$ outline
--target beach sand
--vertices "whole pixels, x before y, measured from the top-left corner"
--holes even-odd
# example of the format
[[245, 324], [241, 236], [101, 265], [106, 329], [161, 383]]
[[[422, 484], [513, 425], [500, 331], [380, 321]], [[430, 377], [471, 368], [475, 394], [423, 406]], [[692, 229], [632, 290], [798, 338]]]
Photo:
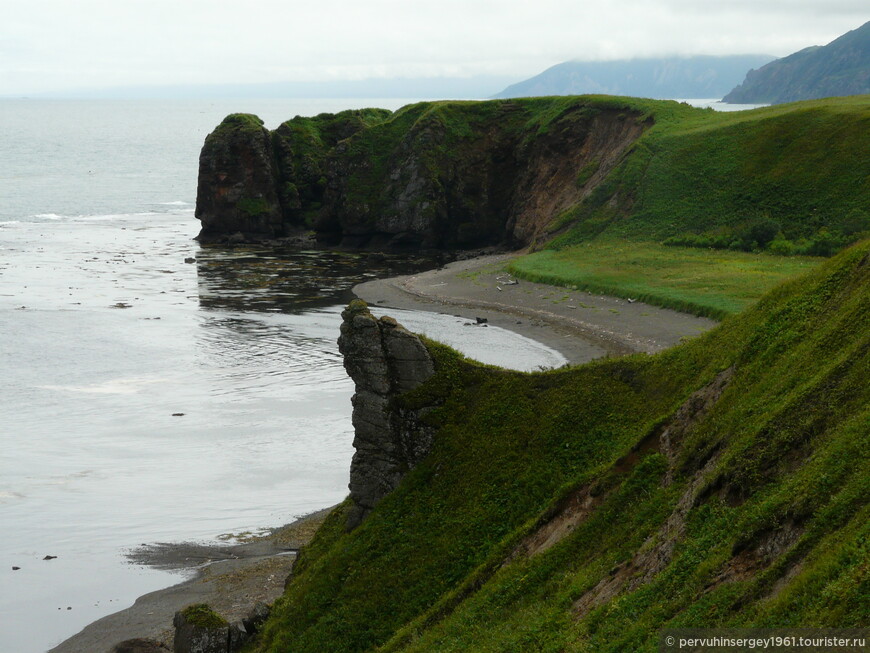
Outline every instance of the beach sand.
[[389, 312], [382, 309], [395, 308], [425, 310], [461, 316], [472, 320], [477, 317], [485, 318], [490, 324], [511, 330], [549, 346], [563, 354], [572, 365], [605, 356], [618, 356], [638, 352], [655, 353], [708, 330], [716, 325], [716, 321], [633, 301], [514, 279], [504, 269], [514, 254], [502, 254], [454, 262], [439, 269], [412, 275], [369, 281], [354, 287], [354, 293], [369, 304], [376, 315]]

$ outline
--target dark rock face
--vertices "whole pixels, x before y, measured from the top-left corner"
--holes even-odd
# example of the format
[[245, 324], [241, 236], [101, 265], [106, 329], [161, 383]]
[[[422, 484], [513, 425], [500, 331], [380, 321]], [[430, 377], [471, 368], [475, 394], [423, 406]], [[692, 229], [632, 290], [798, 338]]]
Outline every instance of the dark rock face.
[[274, 238], [283, 235], [282, 213], [276, 190], [277, 175], [271, 135], [258, 117], [246, 114], [231, 114], [206, 139], [200, 155], [196, 215], [203, 226], [198, 238], [202, 242], [213, 242], [227, 239], [230, 235], [240, 234], [243, 240]]
[[175, 629], [174, 645], [173, 649], [174, 653], [231, 653], [238, 650], [248, 642], [252, 634], [243, 622], [230, 624], [204, 604], [196, 604], [176, 613], [173, 622]]
[[374, 318], [363, 301], [354, 300], [342, 314], [343, 322], [338, 342], [346, 370], [355, 383], [356, 390], [352, 399], [355, 453], [351, 465], [349, 489], [355, 505], [348, 520], [348, 528], [353, 528], [361, 522], [381, 498], [396, 488], [403, 476], [429, 453], [434, 432], [420, 420], [431, 407], [410, 411], [394, 406], [394, 398], [418, 387], [434, 374], [434, 363], [427, 349], [418, 337], [406, 330], [389, 317]]
[[474, 103], [420, 103], [391, 114], [377, 109], [295, 118], [269, 133], [254, 116], [230, 116], [207, 139], [201, 155], [197, 215], [203, 226], [200, 240], [264, 240], [312, 229], [322, 243], [357, 249], [424, 250], [470, 249], [495, 245], [516, 247], [535, 242], [555, 219], [590, 196], [650, 124], [632, 109], [595, 105], [580, 99], [540, 98], [532, 100], [503, 100]]
[[150, 639], [137, 638], [123, 641], [113, 647], [111, 653], [168, 653], [169, 650], [159, 643]]

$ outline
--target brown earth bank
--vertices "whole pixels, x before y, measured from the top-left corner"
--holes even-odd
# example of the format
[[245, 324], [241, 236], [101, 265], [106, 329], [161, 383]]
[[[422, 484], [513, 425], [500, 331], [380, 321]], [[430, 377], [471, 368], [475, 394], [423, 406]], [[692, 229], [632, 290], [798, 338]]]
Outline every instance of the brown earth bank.
[[[363, 283], [353, 290], [379, 316], [388, 308], [416, 309], [456, 315], [475, 321], [483, 317], [490, 325], [502, 327], [538, 341], [562, 353], [572, 365], [599, 358], [639, 352], [654, 353], [713, 327], [716, 322], [641, 303], [513, 279], [503, 270], [513, 254], [501, 254], [454, 262], [437, 270]], [[190, 543], [159, 544], [136, 550], [131, 555], [131, 562], [166, 569], [187, 569], [194, 575], [178, 585], [141, 596], [131, 607], [98, 620], [53, 649], [49, 653], [109, 653], [118, 642], [136, 638], [153, 640], [172, 651], [174, 614], [188, 605], [205, 602], [231, 623], [247, 616], [258, 602], [271, 603], [281, 595], [299, 549], [309, 541], [330, 510], [326, 509], [302, 518], [260, 539], [233, 546], [213, 546]]]

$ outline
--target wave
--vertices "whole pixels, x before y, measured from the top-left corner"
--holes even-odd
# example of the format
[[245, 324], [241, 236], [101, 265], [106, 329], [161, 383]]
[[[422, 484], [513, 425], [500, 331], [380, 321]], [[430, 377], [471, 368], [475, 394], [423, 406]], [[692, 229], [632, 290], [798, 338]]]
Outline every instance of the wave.
[[174, 201], [170, 202], [161, 202], [157, 205], [166, 206], [191, 206], [192, 204], [186, 201]]

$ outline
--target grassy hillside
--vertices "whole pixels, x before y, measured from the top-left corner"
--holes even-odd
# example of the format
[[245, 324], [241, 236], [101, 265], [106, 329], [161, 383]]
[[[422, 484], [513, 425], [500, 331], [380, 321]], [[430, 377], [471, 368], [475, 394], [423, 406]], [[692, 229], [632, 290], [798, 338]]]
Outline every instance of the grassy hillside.
[[657, 634], [664, 626], [866, 626], [868, 587], [870, 385], [870, 241], [851, 248], [800, 279], [779, 287], [751, 308], [697, 339], [655, 356], [636, 356], [544, 373], [524, 374], [483, 367], [434, 342], [429, 345], [438, 365], [434, 379], [402, 399], [407, 406], [441, 397], [444, 404], [429, 417], [438, 430], [433, 450], [354, 532], [345, 533], [342, 509], [333, 514], [300, 558], [295, 575], [253, 651], [578, 651], [657, 650]]
[[677, 113], [662, 103], [649, 108], [656, 122], [636, 143], [631, 154], [595, 193], [554, 223], [553, 228], [564, 230], [550, 246], [558, 248], [584, 241], [601, 234], [633, 239], [705, 247], [751, 250], [766, 249], [778, 254], [792, 253], [826, 255], [870, 233], [870, 100], [868, 96], [811, 101], [738, 112], [687, 111]]
[[745, 309], [781, 282], [817, 267], [822, 258], [793, 256], [789, 257], [733, 251], [711, 251], [694, 248], [668, 247], [657, 243], [630, 241], [601, 237], [592, 241], [557, 250], [548, 249], [514, 260], [508, 267], [510, 272], [524, 279], [642, 301], [648, 303], [698, 315], [720, 319]]

